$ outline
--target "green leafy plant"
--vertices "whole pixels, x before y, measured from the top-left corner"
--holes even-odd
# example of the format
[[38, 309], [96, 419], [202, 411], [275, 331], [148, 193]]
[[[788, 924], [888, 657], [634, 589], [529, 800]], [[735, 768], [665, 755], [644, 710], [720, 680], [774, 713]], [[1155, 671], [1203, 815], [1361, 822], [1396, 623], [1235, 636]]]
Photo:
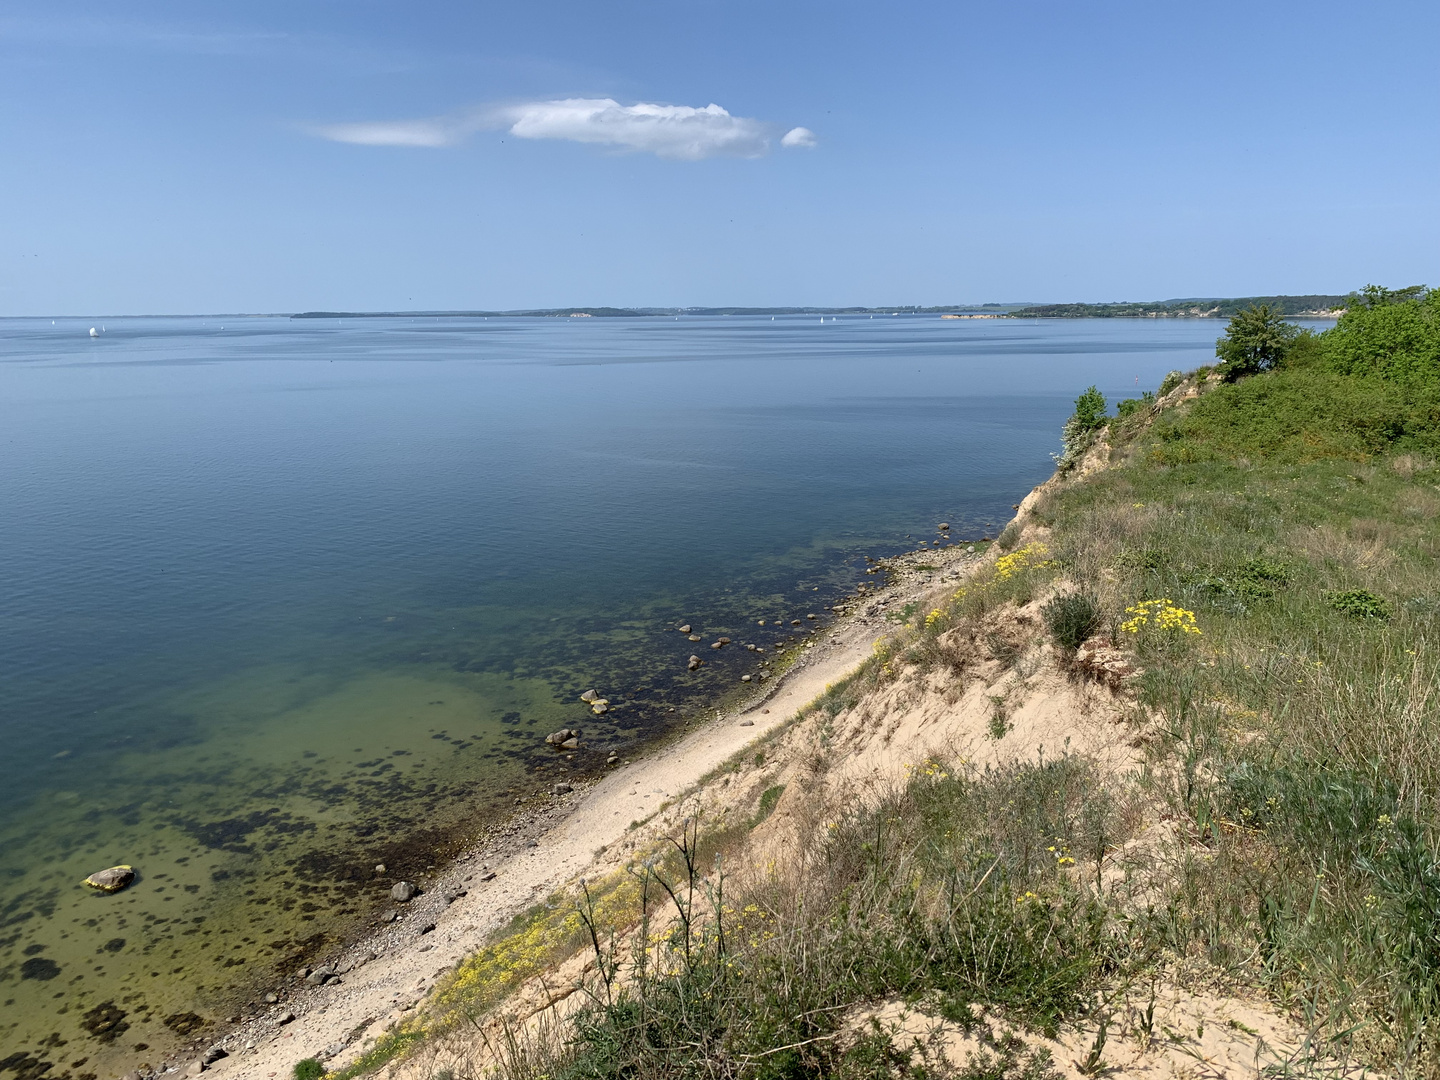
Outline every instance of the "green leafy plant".
[[1058, 644], [1067, 651], [1074, 652], [1101, 625], [1102, 613], [1099, 605], [1093, 596], [1083, 592], [1073, 592], [1054, 597], [1042, 607], [1042, 615], [1050, 632]]
[[1336, 610], [1356, 618], [1388, 619], [1390, 612], [1389, 604], [1384, 598], [1366, 590], [1350, 590], [1326, 594], [1326, 601]]
[[992, 740], [999, 741], [1010, 731], [1011, 726], [1007, 704], [1005, 697], [992, 695], [990, 699], [992, 708], [988, 726], [988, 732]]
[[317, 1058], [306, 1058], [296, 1063], [293, 1070], [294, 1080], [321, 1080], [326, 1073], [323, 1065]]

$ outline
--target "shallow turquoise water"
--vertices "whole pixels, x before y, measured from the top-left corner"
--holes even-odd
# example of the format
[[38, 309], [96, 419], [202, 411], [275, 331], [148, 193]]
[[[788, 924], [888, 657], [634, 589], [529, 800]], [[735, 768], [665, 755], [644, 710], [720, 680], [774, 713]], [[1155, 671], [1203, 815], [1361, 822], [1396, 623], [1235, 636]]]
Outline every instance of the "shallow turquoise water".
[[[715, 634], [820, 608], [863, 576], [863, 557], [907, 548], [945, 519], [958, 537], [994, 533], [1026, 490], [1045, 477], [1070, 400], [1092, 381], [1113, 398], [1156, 386], [1165, 371], [1207, 362], [1221, 326], [1208, 321], [979, 321], [785, 318], [413, 320], [165, 319], [0, 320], [0, 673], [0, 1003], [0, 1055], [27, 1052], [80, 1075], [106, 1062], [154, 1057], [193, 1015], [211, 1022], [337, 933], [373, 899], [372, 864], [412, 873], [539, 781], [540, 737], [563, 722], [585, 727], [594, 752], [571, 764], [594, 769], [608, 749], [631, 747], [736, 680], [724, 657], [692, 677], [683, 668], [692, 646], [667, 629], [687, 620]], [[86, 894], [78, 879], [117, 861], [136, 864], [141, 880], [114, 898]], [[599, 723], [576, 698], [593, 685], [619, 706]]]

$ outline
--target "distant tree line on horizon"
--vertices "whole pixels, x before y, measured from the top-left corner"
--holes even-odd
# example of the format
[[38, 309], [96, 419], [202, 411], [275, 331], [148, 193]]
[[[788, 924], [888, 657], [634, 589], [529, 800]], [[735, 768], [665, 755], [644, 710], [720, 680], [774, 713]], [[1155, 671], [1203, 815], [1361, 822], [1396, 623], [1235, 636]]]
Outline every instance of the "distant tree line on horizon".
[[1284, 318], [1335, 314], [1365, 302], [1363, 292], [1345, 295], [1322, 294], [1227, 298], [1190, 298], [1148, 302], [1038, 304], [962, 304], [931, 306], [906, 305], [829, 307], [809, 306], [745, 307], [645, 307], [625, 308], [606, 306], [499, 310], [361, 311], [307, 311], [290, 316], [297, 319], [537, 317], [658, 317], [691, 316], [866, 315], [978, 313], [1015, 318], [1232, 318], [1243, 310], [1263, 306]]
[[1138, 317], [1183, 318], [1205, 317], [1230, 318], [1248, 308], [1264, 305], [1283, 316], [1294, 317], [1332, 312], [1346, 308], [1354, 295], [1317, 295], [1249, 297], [1241, 298], [1190, 298], [1151, 302], [1081, 303], [1034, 305], [1017, 308], [1008, 312], [1011, 317], [1074, 318]]

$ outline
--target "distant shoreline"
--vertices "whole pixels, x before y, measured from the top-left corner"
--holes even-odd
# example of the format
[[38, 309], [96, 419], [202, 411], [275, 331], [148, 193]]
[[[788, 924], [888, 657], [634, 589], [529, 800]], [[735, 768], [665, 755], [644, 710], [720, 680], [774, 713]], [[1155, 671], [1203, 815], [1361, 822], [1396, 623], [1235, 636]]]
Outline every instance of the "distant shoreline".
[[305, 311], [289, 316], [296, 319], [570, 317], [597, 317], [602, 318], [813, 315], [822, 316], [861, 315], [875, 316], [930, 315], [952, 318], [1226, 318], [1251, 305], [1267, 304], [1287, 318], [1333, 318], [1342, 313], [1350, 297], [1341, 295], [1310, 294], [1230, 298], [1193, 298], [1145, 302], [1039, 304], [1021, 303], [967, 305], [859, 307], [758, 307], [620, 308], [606, 306], [513, 310], [382, 311]]

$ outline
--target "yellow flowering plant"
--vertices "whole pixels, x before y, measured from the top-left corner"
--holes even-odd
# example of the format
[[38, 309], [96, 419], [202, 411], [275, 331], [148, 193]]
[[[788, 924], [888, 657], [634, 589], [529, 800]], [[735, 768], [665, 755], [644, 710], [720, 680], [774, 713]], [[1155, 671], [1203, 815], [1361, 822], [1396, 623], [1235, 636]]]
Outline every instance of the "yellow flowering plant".
[[1000, 557], [994, 565], [994, 572], [997, 579], [1005, 581], [1026, 570], [1047, 568], [1053, 565], [1053, 560], [1048, 560], [1049, 548], [1043, 543], [1036, 542], [1027, 545], [1007, 555]]
[[1202, 633], [1196, 622], [1195, 612], [1177, 606], [1168, 598], [1141, 601], [1125, 609], [1125, 614], [1132, 616], [1119, 626], [1120, 632], [1138, 635], [1147, 628], [1170, 636], [1197, 635]]

